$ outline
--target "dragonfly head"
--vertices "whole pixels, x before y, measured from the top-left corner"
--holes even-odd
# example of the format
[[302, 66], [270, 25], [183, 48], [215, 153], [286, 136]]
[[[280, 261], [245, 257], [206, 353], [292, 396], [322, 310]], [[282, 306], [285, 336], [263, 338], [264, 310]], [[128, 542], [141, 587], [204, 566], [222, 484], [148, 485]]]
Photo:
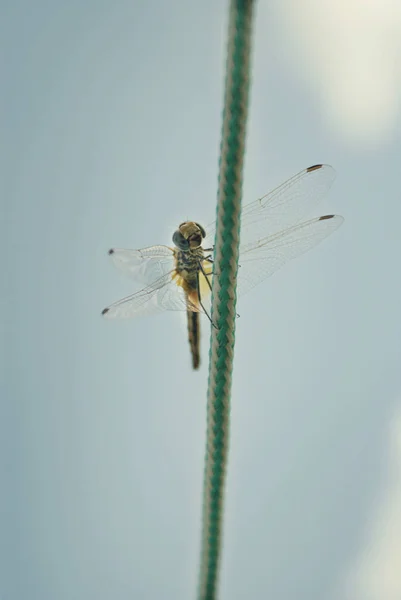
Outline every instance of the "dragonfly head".
[[178, 229], [174, 234], [172, 239], [175, 245], [181, 250], [186, 250], [195, 249], [200, 247], [206, 235], [205, 231], [203, 227], [197, 223], [193, 222], [185, 222], [181, 223]]

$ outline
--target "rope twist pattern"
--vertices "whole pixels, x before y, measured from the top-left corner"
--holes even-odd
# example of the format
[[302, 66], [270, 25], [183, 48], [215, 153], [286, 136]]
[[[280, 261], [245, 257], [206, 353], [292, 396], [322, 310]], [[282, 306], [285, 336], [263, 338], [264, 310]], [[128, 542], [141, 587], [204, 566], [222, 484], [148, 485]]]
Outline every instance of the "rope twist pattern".
[[238, 267], [239, 240], [242, 182], [248, 106], [251, 41], [254, 0], [231, 0], [230, 9], [223, 121], [219, 168], [219, 178], [212, 301], [212, 320], [216, 327], [212, 327], [209, 366], [207, 413], [207, 440], [204, 477], [203, 522], [199, 595], [199, 600], [215, 600], [222, 543], [222, 526], [224, 503], [224, 489], [228, 454], [229, 434], [230, 401], [235, 334], [236, 304], [236, 282]]

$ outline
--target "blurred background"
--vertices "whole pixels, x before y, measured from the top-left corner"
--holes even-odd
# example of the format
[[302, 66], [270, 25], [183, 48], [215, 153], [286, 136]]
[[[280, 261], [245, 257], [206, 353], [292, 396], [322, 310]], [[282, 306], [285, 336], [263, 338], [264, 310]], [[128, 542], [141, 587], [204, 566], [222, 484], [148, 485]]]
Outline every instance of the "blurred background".
[[[184, 314], [171, 313], [130, 321], [105, 321], [99, 316], [103, 307], [137, 289], [113, 268], [106, 253], [111, 246], [133, 248], [168, 243], [177, 224], [188, 218], [209, 224], [215, 213], [228, 2], [98, 0], [0, 2], [2, 59], [2, 325], [4, 333], [1, 417], [1, 525], [0, 596], [6, 600], [195, 599], [199, 563], [209, 324], [203, 320], [202, 367], [196, 374], [191, 369]], [[332, 164], [338, 175], [332, 190], [315, 214], [339, 213], [346, 223], [322, 245], [292, 263], [239, 301], [232, 399], [232, 422], [220, 599], [275, 598], [282, 600], [397, 600], [401, 597], [401, 290], [401, 177], [401, 4], [395, 1], [274, 0], [257, 3], [250, 113], [243, 199], [247, 204], [307, 166], [322, 162]]]

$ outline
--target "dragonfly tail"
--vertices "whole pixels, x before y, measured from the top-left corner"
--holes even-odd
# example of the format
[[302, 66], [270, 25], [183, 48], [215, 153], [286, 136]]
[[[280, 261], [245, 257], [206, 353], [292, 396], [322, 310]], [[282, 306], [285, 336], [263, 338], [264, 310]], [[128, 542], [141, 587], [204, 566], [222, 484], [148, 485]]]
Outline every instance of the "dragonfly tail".
[[199, 312], [187, 311], [188, 331], [188, 336], [192, 358], [192, 365], [194, 370], [198, 370], [200, 363], [200, 323]]

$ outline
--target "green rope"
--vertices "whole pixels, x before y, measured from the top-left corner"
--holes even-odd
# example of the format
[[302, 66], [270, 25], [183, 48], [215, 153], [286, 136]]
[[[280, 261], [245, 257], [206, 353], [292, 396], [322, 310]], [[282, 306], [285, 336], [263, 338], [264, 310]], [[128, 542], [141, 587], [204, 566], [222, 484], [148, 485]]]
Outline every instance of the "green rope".
[[239, 239], [242, 181], [249, 89], [250, 53], [254, 0], [231, 0], [229, 23], [227, 59], [221, 149], [219, 165], [219, 180], [212, 302], [212, 319], [216, 327], [212, 327], [210, 356], [207, 413], [207, 441], [204, 479], [203, 524], [199, 592], [199, 600], [215, 600], [222, 543], [222, 528], [225, 478], [228, 450], [230, 400], [236, 312], [236, 296], [235, 285], [238, 267]]

